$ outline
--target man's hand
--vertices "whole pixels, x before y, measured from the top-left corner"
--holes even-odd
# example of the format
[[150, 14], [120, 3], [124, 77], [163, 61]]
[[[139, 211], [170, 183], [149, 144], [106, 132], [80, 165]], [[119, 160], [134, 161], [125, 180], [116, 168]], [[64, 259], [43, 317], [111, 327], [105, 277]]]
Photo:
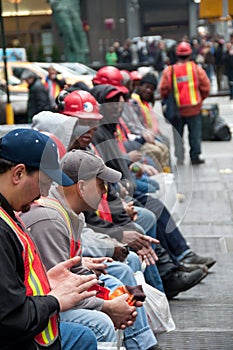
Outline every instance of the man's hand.
[[154, 144], [155, 142], [155, 134], [153, 133], [149, 130], [143, 130], [142, 134], [143, 138], [147, 141], [145, 142], [152, 143]]
[[[105, 312], [111, 319], [113, 322], [116, 329], [124, 329], [129, 326], [130, 326], [135, 322], [137, 314], [136, 308], [135, 306], [129, 306], [127, 302], [128, 296], [129, 298], [128, 294], [124, 294], [111, 300], [104, 301], [104, 303], [101, 311]], [[142, 306], [142, 303], [136, 303], [137, 307]]]
[[82, 265], [86, 267], [95, 272], [97, 276], [100, 276], [103, 272], [103, 274], [107, 274], [106, 268], [109, 266], [104, 263], [105, 262], [112, 262], [113, 260], [113, 259], [108, 257], [94, 258], [86, 257], [82, 257]]
[[138, 249], [137, 253], [141, 261], [145, 261], [145, 262], [147, 266], [152, 265], [154, 265], [158, 259], [157, 255], [151, 246], [149, 248], [143, 247], [139, 250]]
[[149, 176], [157, 175], [159, 173], [158, 170], [154, 167], [150, 165], [146, 164], [142, 164], [142, 171], [148, 175]]
[[125, 245], [119, 244], [119, 245], [117, 244], [114, 249], [114, 251], [113, 256], [112, 256], [114, 260], [122, 262], [126, 259], [129, 253], [128, 247]]
[[124, 209], [128, 215], [131, 219], [133, 221], [134, 219], [135, 221], [137, 216], [137, 212], [134, 208], [134, 203], [133, 201], [129, 202], [128, 203], [123, 200], [122, 201], [122, 202]]
[[70, 269], [80, 261], [80, 257], [76, 257], [58, 264], [51, 269], [47, 272], [47, 276], [51, 287], [51, 291], [48, 295], [54, 296], [58, 301], [60, 307], [60, 311], [65, 311], [75, 306], [76, 304], [85, 299], [96, 295], [95, 291], [88, 292], [87, 290], [98, 282], [95, 275], [80, 276], [70, 272]]
[[142, 152], [135, 150], [128, 152], [127, 154], [131, 162], [136, 162], [140, 160], [141, 160], [142, 156]]
[[124, 231], [123, 234], [122, 242], [128, 244], [128, 246], [134, 250], [141, 258], [143, 261], [144, 259], [148, 266], [150, 264], [155, 264], [155, 263], [158, 259], [157, 255], [156, 254], [151, 246], [152, 243], [157, 244], [159, 243], [159, 241], [149, 236], [144, 235], [136, 231]]

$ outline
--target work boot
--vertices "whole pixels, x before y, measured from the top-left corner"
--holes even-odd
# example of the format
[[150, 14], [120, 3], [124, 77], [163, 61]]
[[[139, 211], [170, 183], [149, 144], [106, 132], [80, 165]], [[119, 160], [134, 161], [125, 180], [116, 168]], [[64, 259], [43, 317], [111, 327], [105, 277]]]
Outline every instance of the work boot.
[[192, 251], [186, 255], [181, 261], [182, 263], [189, 264], [198, 264], [205, 265], [209, 268], [211, 268], [216, 262], [216, 260], [210, 257], [206, 257], [200, 256], [195, 253]]
[[206, 265], [202, 264], [188, 264], [181, 262], [178, 267], [179, 270], [185, 272], [190, 272], [194, 271], [198, 269], [202, 269], [204, 272], [208, 273], [208, 267]]
[[199, 268], [191, 272], [187, 272], [179, 271], [179, 269], [178, 269], [174, 271], [167, 277], [165, 276], [162, 280], [164, 288], [165, 293], [168, 299], [171, 299], [176, 296], [181, 292], [183, 292], [189, 289], [190, 289], [200, 282], [201, 280], [207, 276], [207, 272], [204, 272], [203, 269]]
[[198, 157], [199, 158], [191, 159], [191, 164], [195, 165], [204, 164], [205, 162], [205, 160]]

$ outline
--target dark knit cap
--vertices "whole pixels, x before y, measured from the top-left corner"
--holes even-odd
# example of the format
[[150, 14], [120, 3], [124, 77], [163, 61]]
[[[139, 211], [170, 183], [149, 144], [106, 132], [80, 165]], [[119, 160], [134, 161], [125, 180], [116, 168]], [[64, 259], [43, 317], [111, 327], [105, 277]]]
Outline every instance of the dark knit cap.
[[150, 73], [147, 73], [147, 74], [143, 76], [143, 77], [140, 81], [140, 85], [141, 85], [145, 83], [149, 83], [153, 85], [154, 85], [155, 90], [157, 87], [158, 82], [157, 79], [154, 74]]

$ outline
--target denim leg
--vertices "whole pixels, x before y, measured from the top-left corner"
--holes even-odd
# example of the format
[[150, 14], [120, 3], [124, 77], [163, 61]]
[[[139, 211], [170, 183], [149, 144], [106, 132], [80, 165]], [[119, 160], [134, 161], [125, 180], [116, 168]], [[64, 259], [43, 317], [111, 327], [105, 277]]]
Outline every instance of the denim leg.
[[179, 161], [183, 161], [184, 159], [185, 154], [183, 141], [183, 137], [184, 125], [185, 125], [184, 120], [185, 119], [181, 118], [180, 119], [176, 124], [176, 125], [172, 127], [174, 143], [175, 153], [175, 155]]
[[158, 269], [156, 265], [150, 265], [148, 266], [147, 266], [144, 272], [145, 281], [150, 285], [159, 290], [162, 292], [164, 292], [164, 290], [162, 280], [159, 273]]
[[188, 126], [189, 136], [190, 153], [190, 157], [192, 160], [197, 159], [201, 152], [202, 129], [202, 116], [200, 115], [195, 115], [197, 116], [188, 117], [186, 118], [186, 122]]
[[230, 93], [230, 99], [232, 99], [233, 97], [233, 69], [232, 69], [228, 71], [228, 81]]
[[130, 252], [127, 258], [126, 262], [129, 267], [130, 265], [130, 267], [134, 273], [138, 271], [142, 271], [141, 266], [141, 262], [138, 256], [135, 252], [130, 251]]
[[89, 328], [77, 323], [69, 322], [61, 322], [60, 325], [60, 332], [61, 336], [62, 350], [97, 350], [97, 341], [95, 335]]
[[145, 234], [150, 236], [156, 234], [156, 218], [154, 214], [149, 210], [145, 208], [134, 206], [136, 207], [134, 207], [137, 212], [137, 218], [135, 221], [136, 223], [142, 227], [145, 232]]
[[[138, 212], [138, 217], [136, 221], [136, 223], [143, 227], [144, 230], [147, 235], [153, 238], [156, 238], [156, 218], [154, 214], [149, 210], [145, 209], [146, 208], [135, 207], [135, 208]], [[149, 265], [151, 266], [147, 266], [144, 272], [145, 279], [147, 283], [163, 292], [164, 292], [163, 285], [158, 269], [156, 265]], [[152, 244], [153, 249], [156, 251], [156, 245]]]
[[[157, 343], [157, 341], [148, 323], [148, 320], [144, 309], [145, 308], [141, 307], [136, 309], [138, 314], [133, 326], [127, 327], [124, 331], [124, 344], [127, 350], [136, 350], [147, 349], [151, 347]], [[107, 269], [108, 273], [114, 276], [119, 279], [119, 285], [128, 285], [133, 286], [138, 285], [134, 277], [132, 269], [126, 264], [118, 262], [113, 263], [109, 263]], [[106, 287], [112, 288], [111, 281], [110, 279], [106, 281]], [[106, 278], [108, 275], [104, 275], [102, 279]]]
[[116, 337], [115, 330], [114, 326], [109, 316], [102, 312], [101, 311], [84, 309], [72, 309], [67, 311], [60, 313], [60, 318], [62, 322], [69, 322], [79, 324], [83, 326], [87, 327], [93, 331], [98, 342], [112, 342], [116, 341]]
[[169, 254], [175, 263], [177, 263], [177, 257], [190, 248], [187, 243], [173, 219], [170, 213], [164, 204], [158, 199], [147, 196], [146, 207], [155, 213], [157, 220], [157, 237], [161, 244], [166, 250]]

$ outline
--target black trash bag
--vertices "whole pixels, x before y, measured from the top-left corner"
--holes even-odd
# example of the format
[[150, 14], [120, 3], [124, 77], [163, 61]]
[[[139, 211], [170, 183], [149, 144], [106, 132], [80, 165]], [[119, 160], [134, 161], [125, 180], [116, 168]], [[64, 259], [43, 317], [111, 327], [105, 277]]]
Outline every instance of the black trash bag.
[[214, 140], [217, 141], [230, 141], [231, 139], [231, 132], [229, 126], [228, 126], [223, 118], [218, 116], [215, 120], [214, 122], [213, 129]]
[[215, 140], [214, 139], [214, 125], [215, 121], [219, 114], [218, 104], [204, 104], [201, 110], [202, 120], [202, 140], [207, 141]]
[[231, 139], [231, 134], [229, 126], [228, 126], [223, 118], [219, 116], [219, 109], [217, 104], [204, 104], [201, 110], [202, 118], [202, 140], [207, 141], [230, 141]]

